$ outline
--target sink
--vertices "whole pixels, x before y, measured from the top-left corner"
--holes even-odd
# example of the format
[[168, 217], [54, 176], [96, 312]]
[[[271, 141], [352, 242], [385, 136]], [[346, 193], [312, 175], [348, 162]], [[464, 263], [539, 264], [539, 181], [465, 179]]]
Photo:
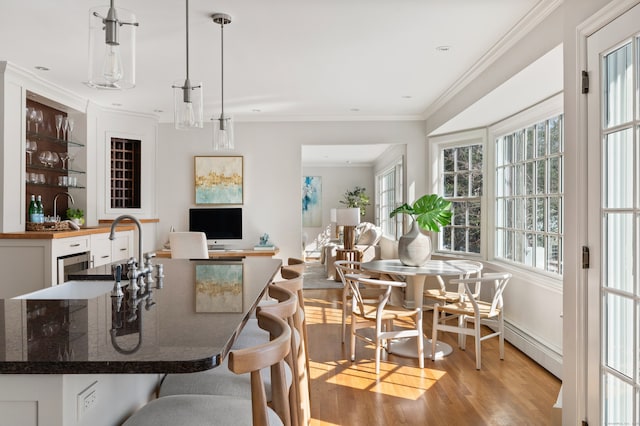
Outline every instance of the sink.
[[15, 297], [14, 299], [29, 299], [52, 300], [81, 299], [89, 299], [100, 296], [111, 291], [113, 287], [113, 281], [68, 281], [68, 282], [55, 286], [47, 288], [23, 295]]

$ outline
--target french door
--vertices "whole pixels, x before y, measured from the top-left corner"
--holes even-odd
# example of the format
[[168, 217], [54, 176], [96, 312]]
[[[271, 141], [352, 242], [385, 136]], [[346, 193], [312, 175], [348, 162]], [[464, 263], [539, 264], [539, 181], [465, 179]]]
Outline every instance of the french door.
[[587, 391], [586, 400], [587, 414], [590, 424], [618, 425], [640, 425], [640, 273], [640, 110], [639, 105], [640, 51], [640, 6], [636, 6], [587, 38], [587, 58], [591, 88], [588, 95], [588, 239], [591, 250], [591, 267], [587, 274]]

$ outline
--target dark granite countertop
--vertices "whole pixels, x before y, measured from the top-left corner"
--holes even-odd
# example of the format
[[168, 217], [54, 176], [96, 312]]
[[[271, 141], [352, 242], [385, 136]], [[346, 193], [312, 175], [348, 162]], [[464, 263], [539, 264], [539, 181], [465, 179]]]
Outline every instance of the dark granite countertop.
[[[173, 373], [201, 371], [217, 366], [226, 355], [233, 342], [281, 265], [281, 260], [263, 257], [251, 257], [239, 261], [162, 259], [164, 270], [163, 288], [155, 289], [131, 299], [125, 290], [124, 298], [111, 297], [110, 291], [88, 299], [60, 300], [46, 300], [31, 298], [2, 300], [0, 306], [0, 373], [27, 374], [144, 373]], [[110, 265], [87, 271], [106, 278]]]

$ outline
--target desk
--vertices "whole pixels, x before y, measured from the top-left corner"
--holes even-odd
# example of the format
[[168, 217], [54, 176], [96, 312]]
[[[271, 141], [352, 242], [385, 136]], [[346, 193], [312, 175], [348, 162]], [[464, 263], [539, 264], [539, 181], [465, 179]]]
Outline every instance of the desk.
[[[256, 256], [261, 257], [265, 256], [272, 257], [278, 253], [279, 249], [277, 247], [272, 250], [237, 249], [219, 250], [208, 250], [209, 258], [213, 259], [217, 258], [234, 257], [251, 257]], [[171, 258], [171, 249], [160, 249], [155, 252], [157, 258]]]
[[[439, 260], [430, 260], [422, 266], [418, 267], [404, 265], [398, 259], [378, 260], [367, 262], [361, 264], [361, 269], [381, 273], [404, 276], [407, 282], [406, 295], [412, 294], [413, 301], [404, 300], [408, 307], [422, 307], [423, 301], [424, 284], [427, 276], [460, 276], [469, 273], [474, 273], [478, 271], [477, 265], [463, 263], [451, 263], [447, 261]], [[417, 347], [414, 339], [408, 339], [404, 342], [401, 342], [394, 345], [393, 353], [406, 356], [415, 357], [417, 352]], [[436, 358], [448, 355], [452, 352], [452, 347], [446, 343], [438, 342]], [[424, 345], [424, 358], [431, 358], [431, 339], [426, 339]]]
[[[0, 319], [0, 377], [7, 373], [18, 374], [181, 373], [201, 371], [218, 366], [227, 353], [281, 265], [280, 259], [259, 257], [233, 261], [163, 259], [164, 271], [163, 289], [152, 288], [152, 294], [134, 305], [127, 294], [118, 304], [117, 298], [110, 295], [113, 281], [110, 264], [87, 270], [88, 285], [103, 276], [106, 290], [87, 296], [83, 299], [61, 300], [44, 300], [33, 294], [21, 299], [0, 300], [4, 314]], [[217, 276], [234, 286], [228, 292], [216, 280]]]

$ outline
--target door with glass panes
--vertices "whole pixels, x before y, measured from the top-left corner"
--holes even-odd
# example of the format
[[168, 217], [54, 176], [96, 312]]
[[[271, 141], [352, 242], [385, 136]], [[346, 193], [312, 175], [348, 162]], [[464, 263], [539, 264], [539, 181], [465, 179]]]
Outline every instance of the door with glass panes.
[[587, 40], [587, 58], [591, 89], [588, 95], [588, 239], [591, 252], [591, 267], [587, 273], [587, 370], [587, 387], [586, 404], [589, 423], [609, 425], [636, 425], [640, 423], [639, 341], [640, 331], [640, 281], [638, 272], [640, 264], [640, 116], [638, 86], [640, 66], [640, 6], [636, 6], [592, 35]]

